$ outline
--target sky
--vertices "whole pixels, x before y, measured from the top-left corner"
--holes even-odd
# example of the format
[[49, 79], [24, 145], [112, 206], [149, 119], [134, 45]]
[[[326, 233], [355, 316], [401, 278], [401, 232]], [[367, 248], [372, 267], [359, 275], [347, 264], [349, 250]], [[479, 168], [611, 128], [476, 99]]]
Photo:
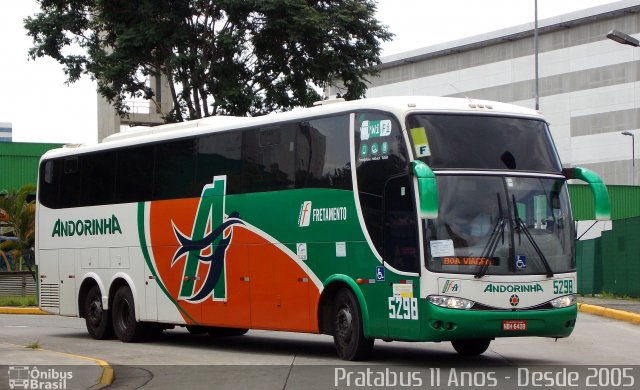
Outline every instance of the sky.
[[[35, 0], [22, 0], [14, 2], [4, 0], [0, 8], [0, 121], [13, 123], [13, 142], [97, 143], [97, 99], [94, 82], [86, 75], [78, 82], [68, 85], [61, 65], [49, 58], [28, 59], [28, 50], [33, 45], [23, 26], [23, 19], [38, 12], [39, 8]], [[514, 26], [534, 22], [534, 0], [379, 0], [377, 18], [395, 34], [393, 41], [384, 43], [382, 57]], [[539, 20], [616, 1], [609, 0], [538, 0], [538, 16]]]

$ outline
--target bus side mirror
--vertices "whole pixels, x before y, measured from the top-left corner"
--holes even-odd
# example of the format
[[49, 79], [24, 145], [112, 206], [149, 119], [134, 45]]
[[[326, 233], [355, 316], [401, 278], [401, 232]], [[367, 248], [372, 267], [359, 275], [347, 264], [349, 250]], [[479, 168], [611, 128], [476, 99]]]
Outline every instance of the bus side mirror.
[[611, 220], [611, 208], [610, 201], [607, 189], [600, 176], [596, 173], [588, 169], [577, 167], [569, 168], [562, 169], [566, 179], [576, 179], [584, 181], [588, 183], [594, 196], [596, 220], [602, 221]]
[[438, 195], [435, 175], [429, 166], [421, 161], [416, 160], [412, 162], [412, 171], [418, 182], [419, 204], [419, 208], [420, 218], [425, 219], [435, 219], [438, 215]]

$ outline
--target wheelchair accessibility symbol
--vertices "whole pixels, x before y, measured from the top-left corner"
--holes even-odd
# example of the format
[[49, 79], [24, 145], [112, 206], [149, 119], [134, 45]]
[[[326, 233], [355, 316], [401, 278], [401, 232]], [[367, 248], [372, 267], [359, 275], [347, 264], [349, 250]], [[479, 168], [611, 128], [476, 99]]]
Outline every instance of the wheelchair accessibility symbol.
[[515, 257], [515, 261], [516, 269], [521, 270], [526, 269], [526, 256], [522, 255], [516, 255]]
[[384, 266], [377, 266], [376, 269], [376, 281], [384, 281], [385, 279], [385, 270]]

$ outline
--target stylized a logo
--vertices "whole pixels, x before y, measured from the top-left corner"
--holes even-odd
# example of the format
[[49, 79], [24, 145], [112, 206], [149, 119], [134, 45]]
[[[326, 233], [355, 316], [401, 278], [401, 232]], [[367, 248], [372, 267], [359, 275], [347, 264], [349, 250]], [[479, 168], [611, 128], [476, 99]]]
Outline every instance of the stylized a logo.
[[[185, 235], [174, 225], [174, 233], [180, 245], [172, 260], [172, 267], [181, 259], [186, 258], [179, 298], [194, 303], [200, 302], [211, 296], [215, 300], [224, 300], [226, 296], [226, 280], [225, 259], [226, 251], [232, 239], [232, 231], [231, 226], [244, 223], [238, 218], [238, 213], [232, 213], [225, 220], [225, 198], [226, 176], [215, 176], [212, 184], [204, 187], [200, 200], [191, 235]], [[210, 265], [204, 281], [196, 292], [196, 281], [200, 276], [198, 270], [201, 263]]]

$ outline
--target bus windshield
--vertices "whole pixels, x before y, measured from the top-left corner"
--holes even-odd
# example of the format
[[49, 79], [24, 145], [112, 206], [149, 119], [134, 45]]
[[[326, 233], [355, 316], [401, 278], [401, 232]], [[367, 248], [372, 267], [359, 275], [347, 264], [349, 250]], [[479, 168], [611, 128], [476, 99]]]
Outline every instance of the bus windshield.
[[438, 114], [415, 114], [407, 117], [407, 128], [409, 129], [417, 157], [433, 169], [468, 169], [481, 170], [485, 169], [548, 172], [558, 173], [562, 171], [562, 166], [555, 150], [547, 124], [543, 120], [497, 116], [490, 116]]
[[574, 235], [566, 187], [563, 179], [522, 177], [451, 175], [439, 175], [437, 179], [439, 194], [439, 217], [434, 220], [425, 220], [427, 267], [436, 272], [475, 274], [477, 278], [489, 274], [545, 274], [552, 277], [555, 273], [575, 271], [574, 256]]

